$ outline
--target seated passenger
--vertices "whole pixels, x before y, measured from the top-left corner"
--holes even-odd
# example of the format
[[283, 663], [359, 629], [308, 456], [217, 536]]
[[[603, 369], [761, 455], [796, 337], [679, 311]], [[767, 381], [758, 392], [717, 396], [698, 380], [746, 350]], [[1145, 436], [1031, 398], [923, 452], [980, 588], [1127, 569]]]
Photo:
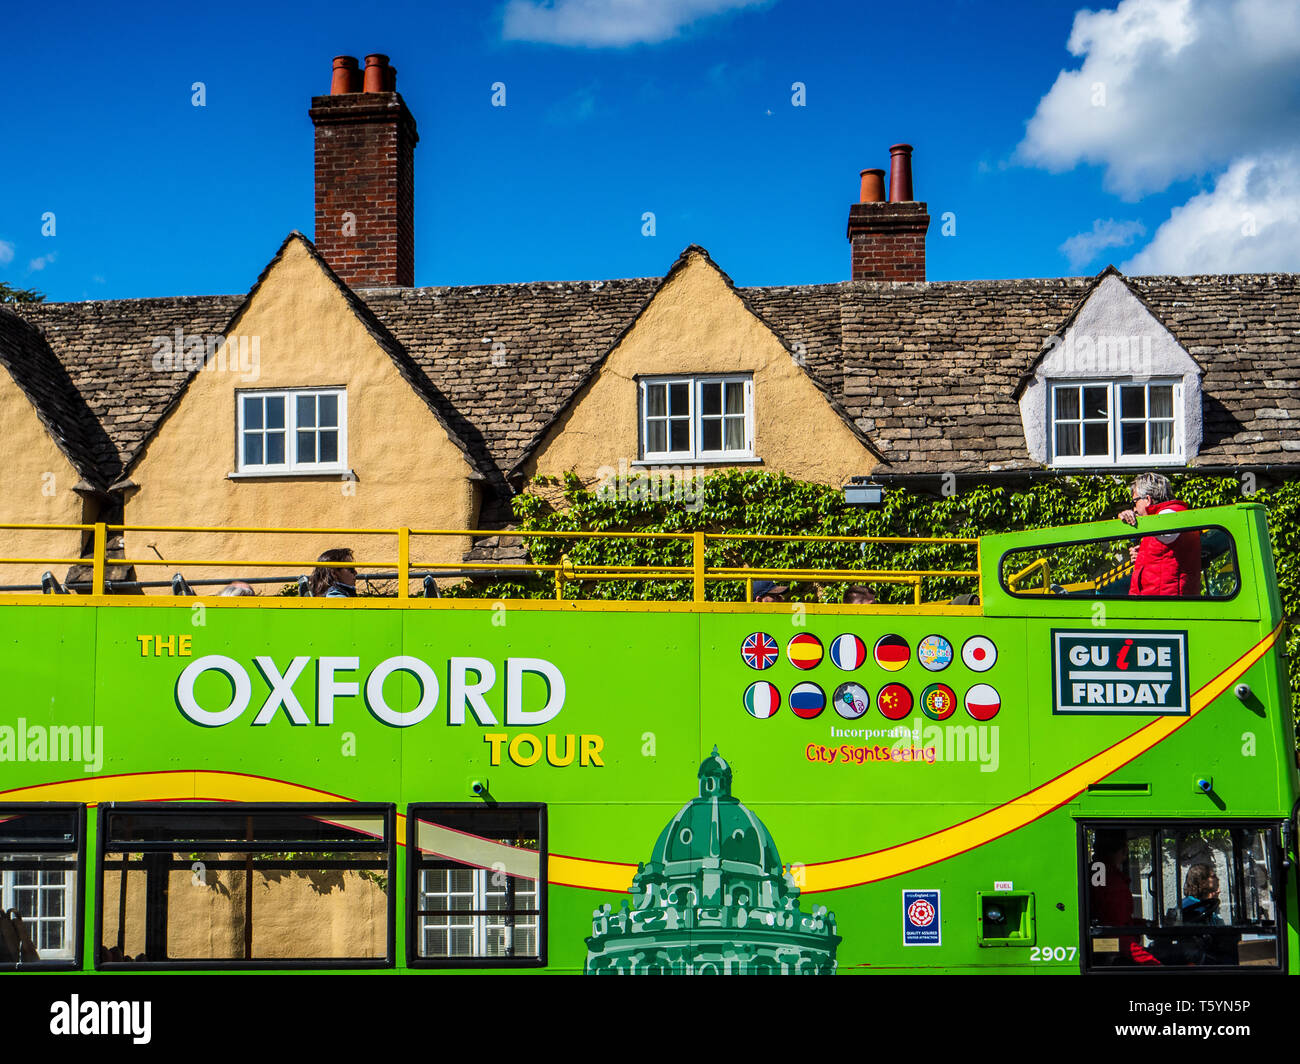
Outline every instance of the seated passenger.
[[[1090, 879], [1090, 913], [1093, 921], [1104, 927], [1127, 927], [1135, 924], [1131, 883], [1127, 873], [1128, 855], [1128, 840], [1125, 831], [1116, 829], [1105, 829], [1096, 831]], [[1161, 962], [1143, 946], [1139, 936], [1119, 937], [1119, 954], [1114, 963], [1122, 965], [1157, 965]]]
[[[1187, 531], [1162, 535], [1146, 535], [1129, 551], [1133, 566], [1129, 594], [1134, 595], [1158, 595], [1195, 597], [1200, 594], [1201, 551], [1199, 531]], [[1189, 507], [1172, 497], [1170, 482], [1160, 474], [1148, 473], [1137, 477], [1130, 488], [1133, 508], [1119, 513], [1119, 519], [1136, 527], [1138, 517], [1150, 517], [1185, 512]]]
[[[1220, 890], [1218, 877], [1208, 863], [1197, 863], [1190, 866], [1185, 877], [1184, 894], [1180, 904], [1181, 920], [1186, 927], [1222, 928], [1225, 923], [1219, 914], [1220, 902]], [[1238, 936], [1231, 932], [1207, 932], [1179, 940], [1186, 963], [1198, 965], [1236, 965], [1238, 961], [1236, 945]]]
[[870, 588], [864, 585], [853, 585], [847, 589], [843, 600], [845, 604], [873, 604], [878, 600]]
[[755, 580], [753, 586], [754, 602], [785, 602], [784, 596], [788, 589], [788, 585], [777, 585], [773, 580]]
[[242, 581], [233, 581], [219, 592], [219, 597], [234, 597], [255, 596], [257, 593], [251, 585]]
[[[312, 597], [356, 597], [356, 579], [357, 573], [355, 567], [333, 566], [319, 566], [313, 570], [310, 579], [310, 588]], [[347, 548], [335, 548], [324, 551], [318, 558], [319, 563], [328, 563], [350, 562], [354, 560], [351, 550]]]

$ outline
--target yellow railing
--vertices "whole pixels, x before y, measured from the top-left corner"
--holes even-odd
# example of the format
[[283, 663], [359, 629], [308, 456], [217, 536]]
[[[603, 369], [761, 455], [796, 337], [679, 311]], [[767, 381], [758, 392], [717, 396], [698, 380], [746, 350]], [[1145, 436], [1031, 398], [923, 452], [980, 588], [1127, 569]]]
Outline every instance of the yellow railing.
[[[706, 587], [709, 582], [743, 581], [746, 601], [753, 601], [753, 581], [760, 579], [812, 582], [901, 584], [911, 586], [913, 602], [921, 605], [923, 581], [935, 578], [979, 579], [977, 568], [912, 570], [871, 568], [820, 569], [809, 567], [767, 568], [732, 565], [708, 566], [706, 554], [711, 541], [806, 544], [978, 545], [978, 539], [930, 537], [871, 537], [685, 532], [626, 532], [381, 528], [383, 529], [237, 526], [229, 527], [101, 524], [0, 524], [0, 536], [7, 532], [65, 532], [89, 533], [88, 552], [80, 557], [0, 557], [0, 565], [61, 566], [89, 566], [88, 593], [103, 596], [115, 584], [166, 586], [166, 582], [108, 580], [109, 568], [219, 569], [232, 574], [224, 579], [237, 579], [239, 570], [276, 569], [305, 573], [317, 567], [393, 571], [383, 577], [395, 580], [398, 599], [410, 598], [410, 580], [428, 574], [472, 577], [477, 573], [551, 577], [556, 600], [564, 600], [566, 584], [618, 580], [691, 581], [694, 602], [706, 602]], [[635, 539], [645, 541], [690, 541], [690, 565], [575, 565], [564, 555], [555, 563], [507, 562], [422, 561], [413, 557], [417, 544], [439, 539], [479, 539], [488, 537], [533, 540]], [[308, 558], [181, 558], [109, 556], [108, 543], [115, 536], [136, 538], [147, 534], [183, 535], [310, 536], [317, 542], [351, 540], [361, 537], [388, 537], [396, 540], [396, 558], [325, 563]]]

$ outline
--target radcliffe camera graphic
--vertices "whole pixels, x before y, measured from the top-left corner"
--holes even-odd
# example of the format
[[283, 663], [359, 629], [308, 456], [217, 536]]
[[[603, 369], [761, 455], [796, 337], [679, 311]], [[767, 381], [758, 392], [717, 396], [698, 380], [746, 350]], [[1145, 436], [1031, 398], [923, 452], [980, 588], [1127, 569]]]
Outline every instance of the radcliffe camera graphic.
[[617, 912], [607, 903], [594, 912], [586, 969], [587, 974], [831, 974], [836, 970], [836, 947], [840, 942], [834, 913], [819, 905], [807, 914], [799, 906], [799, 889], [784, 869], [773, 838], [760, 820], [731, 793], [732, 769], [715, 748], [698, 769], [699, 795], [684, 805], [659, 835], [648, 862], [639, 864], [632, 886], [633, 904], [624, 901]]

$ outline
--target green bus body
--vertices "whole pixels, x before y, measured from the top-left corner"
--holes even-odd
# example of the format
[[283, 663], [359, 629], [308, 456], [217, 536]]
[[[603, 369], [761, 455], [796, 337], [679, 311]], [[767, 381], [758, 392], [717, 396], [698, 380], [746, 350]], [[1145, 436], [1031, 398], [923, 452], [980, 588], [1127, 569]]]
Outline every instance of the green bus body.
[[[85, 805], [78, 956], [64, 966], [104, 967], [101, 830], [107, 811], [139, 802], [356, 803], [392, 804], [389, 954], [359, 967], [416, 969], [410, 806], [424, 803], [478, 809], [541, 805], [541, 947], [514, 967], [561, 972], [599, 971], [616, 954], [625, 970], [672, 970], [685, 942], [691, 971], [1078, 971], [1088, 966], [1089, 829], [1100, 825], [1267, 829], [1278, 959], [1257, 970], [1298, 968], [1295, 879], [1284, 874], [1299, 787], [1280, 606], [1263, 507], [1244, 505], [1182, 515], [1169, 528], [1223, 528], [1235, 544], [1241, 589], [1223, 600], [1132, 599], [1008, 592], [999, 567], [1007, 551], [1125, 534], [1118, 522], [984, 538], [979, 545], [979, 605], [854, 607], [780, 604], [409, 600], [197, 600], [7, 596], [0, 600], [0, 664], [7, 688], [0, 716], [0, 817], [55, 802]], [[1101, 688], [1097, 707], [1079, 712], [1064, 655], [1086, 655], [1090, 637], [1128, 639], [1172, 675], [1160, 708]], [[282, 675], [308, 657], [292, 687], [301, 711], [273, 704], [257, 724], [273, 685], [255, 659], [269, 659]], [[948, 685], [958, 705], [943, 722], [922, 713], [921, 694], [935, 682]], [[810, 720], [793, 713], [790, 694], [799, 683], [818, 685], [827, 706]], [[780, 652], [763, 670], [746, 663], [741, 648], [753, 633], [770, 634]], [[914, 703], [900, 722], [885, 719], [876, 700], [889, 683], [902, 685]], [[918, 661], [918, 646], [930, 635], [948, 640], [955, 660], [934, 672]], [[856, 721], [835, 711], [835, 690], [858, 682], [870, 706]], [[1001, 707], [982, 723], [962, 704], [978, 683], [993, 688]], [[831, 660], [839, 636], [859, 636], [866, 659], [853, 670]], [[791, 638], [815, 636], [823, 657], [807, 670], [791, 662]], [[974, 669], [961, 652], [973, 637], [990, 642], [997, 660]], [[391, 658], [417, 659], [437, 681], [436, 701], [427, 685]], [[881, 648], [906, 646], [906, 662], [891, 672], [874, 653]], [[392, 671], [373, 706], [367, 680], [384, 661]], [[450, 705], [457, 677], [483, 691]], [[472, 959], [422, 969], [494, 967], [491, 958]], [[682, 861], [694, 861], [695, 891], [681, 890]], [[781, 704], [769, 717], [770, 695], [754, 683], [772, 683]], [[839, 657], [852, 665], [857, 644], [844, 640]], [[317, 697], [333, 670], [333, 699]], [[640, 863], [645, 881], [628, 894]], [[987, 692], [972, 703], [987, 716]]]

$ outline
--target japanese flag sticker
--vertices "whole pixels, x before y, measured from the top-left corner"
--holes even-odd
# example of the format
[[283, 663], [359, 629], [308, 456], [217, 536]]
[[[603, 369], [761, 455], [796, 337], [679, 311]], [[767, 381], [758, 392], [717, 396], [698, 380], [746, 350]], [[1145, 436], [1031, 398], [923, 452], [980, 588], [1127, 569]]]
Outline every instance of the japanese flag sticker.
[[997, 650], [995, 644], [985, 636], [974, 636], [965, 641], [962, 648], [962, 660], [967, 668], [975, 672], [985, 672], [993, 666], [997, 659]]

